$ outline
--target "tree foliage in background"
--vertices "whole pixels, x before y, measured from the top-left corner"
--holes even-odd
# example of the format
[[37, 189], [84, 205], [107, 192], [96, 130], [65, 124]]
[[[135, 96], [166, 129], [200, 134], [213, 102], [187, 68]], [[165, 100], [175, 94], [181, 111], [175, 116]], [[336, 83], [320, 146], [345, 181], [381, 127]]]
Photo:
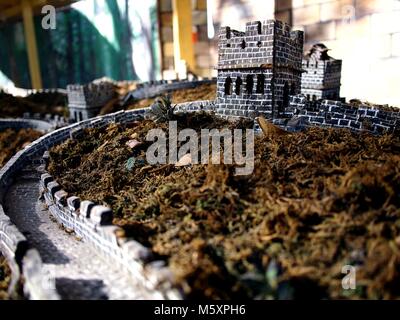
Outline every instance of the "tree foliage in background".
[[[156, 0], [147, 1], [143, 4], [130, 0], [87, 0], [82, 4], [91, 10], [77, 10], [75, 6], [62, 10], [57, 10], [57, 30], [45, 30], [41, 28], [41, 16], [35, 17], [35, 25], [43, 84], [46, 88], [57, 87], [65, 88], [68, 83], [86, 83], [98, 78], [105, 76], [118, 80], [136, 80], [140, 78], [144, 80], [154, 79], [159, 75], [158, 50], [158, 34], [156, 8]], [[29, 70], [22, 22], [0, 25], [0, 71], [7, 77], [12, 80], [17, 87], [31, 88]], [[134, 61], [139, 59], [143, 55], [142, 64], [148, 57], [148, 71], [138, 74]], [[143, 12], [147, 10], [148, 21], [143, 20]], [[110, 38], [105, 35], [104, 31], [113, 32]], [[105, 22], [112, 20], [111, 26]], [[102, 22], [103, 16], [107, 20]]]

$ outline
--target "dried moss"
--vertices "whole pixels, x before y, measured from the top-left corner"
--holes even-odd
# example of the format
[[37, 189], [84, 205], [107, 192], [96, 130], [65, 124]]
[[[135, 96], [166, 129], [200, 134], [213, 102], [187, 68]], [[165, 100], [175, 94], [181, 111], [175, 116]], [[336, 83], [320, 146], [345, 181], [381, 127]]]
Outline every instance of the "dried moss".
[[8, 266], [4, 257], [0, 254], [0, 300], [5, 300], [9, 299], [8, 293], [8, 289], [11, 279], [11, 272]]
[[12, 156], [26, 145], [34, 141], [40, 137], [43, 134], [33, 129], [23, 129], [17, 130], [11, 129], [7, 129], [3, 131], [0, 131], [0, 168], [5, 165]]
[[[167, 260], [177, 278], [190, 298], [372, 298], [399, 299], [400, 243], [400, 137], [392, 135], [374, 136], [366, 133], [356, 134], [346, 130], [313, 128], [301, 133], [279, 134], [256, 138], [255, 169], [252, 175], [244, 177], [234, 176], [233, 165], [200, 165], [178, 168], [170, 165], [151, 167], [146, 165], [144, 153], [149, 144], [145, 143], [131, 151], [125, 143], [133, 137], [143, 142], [148, 129], [156, 127], [151, 121], [145, 121], [127, 126], [113, 125], [103, 130], [89, 129], [81, 139], [69, 141], [51, 150], [50, 171], [67, 191], [78, 196], [111, 206], [115, 214], [115, 223], [123, 227], [127, 234], [149, 246], [158, 256]], [[203, 114], [180, 118], [180, 128], [245, 127], [244, 123], [232, 124]], [[357, 290], [342, 291], [342, 267], [349, 264], [357, 267]], [[131, 171], [127, 170], [126, 161], [134, 156], [136, 160]], [[156, 125], [165, 129], [166, 125]]]

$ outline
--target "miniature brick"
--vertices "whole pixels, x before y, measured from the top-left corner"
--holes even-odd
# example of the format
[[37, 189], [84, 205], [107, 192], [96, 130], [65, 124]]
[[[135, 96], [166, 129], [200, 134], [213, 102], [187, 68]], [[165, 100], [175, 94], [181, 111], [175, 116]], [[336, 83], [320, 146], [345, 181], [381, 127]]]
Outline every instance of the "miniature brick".
[[53, 181], [53, 177], [49, 174], [47, 173], [45, 173], [41, 175], [41, 182], [42, 182], [44, 187], [47, 187], [50, 182]]
[[93, 202], [85, 200], [80, 203], [80, 213], [82, 217], [86, 218], [90, 218], [91, 209], [96, 205]]
[[124, 254], [128, 259], [132, 259], [138, 261], [144, 262], [150, 260], [152, 256], [151, 251], [138, 242], [133, 240], [131, 240], [121, 245], [122, 249], [124, 253]]
[[72, 196], [67, 199], [67, 203], [69, 210], [71, 210], [73, 212], [77, 211], [80, 207], [80, 200], [79, 198], [75, 196]]
[[55, 193], [54, 197], [57, 203], [63, 206], [67, 205], [66, 204], [66, 202], [68, 195], [68, 193], [63, 190], [60, 190]]
[[47, 188], [52, 197], [54, 197], [56, 192], [62, 189], [61, 188], [61, 187], [57, 182], [53, 181], [49, 183], [48, 182]]
[[111, 209], [107, 207], [99, 205], [95, 205], [90, 211], [90, 220], [99, 225], [109, 225], [112, 223], [113, 217], [113, 213]]

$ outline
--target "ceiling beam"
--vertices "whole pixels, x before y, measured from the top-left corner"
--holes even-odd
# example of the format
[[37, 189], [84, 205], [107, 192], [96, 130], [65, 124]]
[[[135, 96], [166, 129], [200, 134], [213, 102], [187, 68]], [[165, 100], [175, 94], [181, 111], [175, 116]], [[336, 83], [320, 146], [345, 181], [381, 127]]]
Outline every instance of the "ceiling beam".
[[192, 0], [173, 0], [173, 37], [174, 49], [175, 69], [178, 74], [183, 61], [185, 62], [188, 68], [194, 73], [196, 69], [196, 65], [194, 55], [194, 49], [192, 33]]
[[[22, 15], [22, 5], [21, 3], [13, 6], [7, 9], [1, 10], [0, 13], [0, 20], [7, 20], [7, 19]], [[38, 7], [39, 6], [43, 6], [47, 4], [47, 0], [31, 0], [27, 2], [29, 2], [32, 8]]]
[[33, 16], [33, 10], [32, 3], [27, 0], [22, 0], [21, 6], [22, 8], [23, 21], [25, 38], [28, 56], [29, 67], [31, 82], [31, 87], [34, 89], [42, 89], [42, 81], [41, 77], [40, 64], [38, 55], [35, 30]]

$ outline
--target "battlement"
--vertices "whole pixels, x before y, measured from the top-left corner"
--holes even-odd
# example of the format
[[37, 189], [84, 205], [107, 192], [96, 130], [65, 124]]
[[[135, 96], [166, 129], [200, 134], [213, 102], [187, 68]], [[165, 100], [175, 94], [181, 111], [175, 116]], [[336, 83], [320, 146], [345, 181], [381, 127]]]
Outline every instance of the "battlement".
[[266, 20], [264, 21], [254, 21], [246, 23], [245, 32], [232, 29], [228, 26], [222, 27], [220, 29], [219, 36], [219, 40], [228, 40], [236, 38], [243, 38], [254, 37], [277, 34], [290, 38], [293, 41], [303, 41], [303, 31], [293, 31], [290, 25], [281, 21], [273, 20]]
[[102, 82], [97, 84], [92, 83], [84, 85], [68, 85], [67, 87], [68, 103], [69, 107], [82, 108], [86, 109], [102, 107], [107, 102], [114, 97], [115, 93], [114, 85], [109, 82]]
[[289, 25], [280, 21], [270, 20], [264, 21], [256, 21], [247, 23], [245, 32], [234, 30], [229, 27], [221, 27], [219, 34], [219, 61], [217, 69], [248, 68], [272, 68], [273, 65], [286, 67], [299, 70], [301, 69], [301, 59], [298, 59], [298, 53], [302, 51], [303, 42], [304, 35], [302, 31], [292, 31]]
[[337, 71], [333, 69], [337, 69], [341, 68], [342, 64], [342, 60], [338, 60], [334, 59], [330, 60], [321, 60], [307, 59], [303, 59], [302, 64], [303, 69], [311, 69], [311, 68], [324, 70], [331, 71]]
[[316, 126], [340, 128], [346, 128], [355, 131], [364, 131], [377, 134], [398, 132], [400, 125], [400, 112], [397, 110], [392, 110], [378, 106], [370, 106], [362, 104], [356, 106], [344, 102], [329, 100], [321, 100], [312, 102], [306, 99], [305, 95], [297, 95], [295, 96], [290, 96], [289, 106], [285, 111], [282, 118], [292, 119], [296, 119], [295, 123], [299, 121], [307, 126]]

